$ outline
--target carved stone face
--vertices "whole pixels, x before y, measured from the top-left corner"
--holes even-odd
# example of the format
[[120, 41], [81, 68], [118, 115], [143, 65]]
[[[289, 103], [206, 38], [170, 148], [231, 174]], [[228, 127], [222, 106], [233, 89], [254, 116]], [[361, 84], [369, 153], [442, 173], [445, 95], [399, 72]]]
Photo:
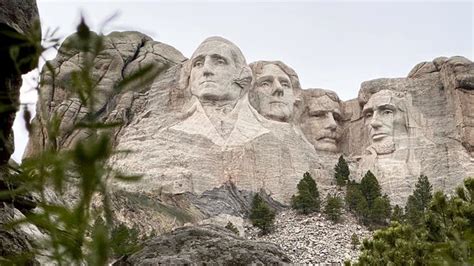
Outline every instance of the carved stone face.
[[407, 124], [402, 106], [403, 99], [392, 95], [386, 91], [380, 91], [382, 92], [375, 93], [369, 100], [363, 109], [364, 120], [368, 130], [371, 143], [377, 154], [387, 154], [392, 153], [395, 149], [396, 139], [404, 135], [406, 136], [407, 132], [406, 124]]
[[295, 97], [290, 78], [280, 67], [274, 64], [268, 64], [263, 66], [262, 72], [255, 77], [256, 80], [254, 88], [250, 91], [251, 102], [255, 109], [266, 118], [284, 122], [288, 122], [293, 114], [293, 106], [295, 101]]
[[216, 41], [209, 41], [201, 44], [191, 58], [191, 62], [192, 66], [190, 76], [190, 85], [191, 93], [196, 96], [201, 100], [212, 101], [230, 101], [237, 100], [241, 94], [241, 88], [233, 82], [238, 78], [239, 70], [232, 56], [232, 47], [227, 43]]
[[300, 126], [307, 139], [312, 143], [316, 150], [320, 150], [332, 152], [337, 152], [339, 149], [338, 144], [341, 137], [342, 130], [341, 128], [342, 116], [339, 103], [334, 101], [326, 95], [319, 97], [309, 97], [306, 101], [306, 111], [303, 113]]

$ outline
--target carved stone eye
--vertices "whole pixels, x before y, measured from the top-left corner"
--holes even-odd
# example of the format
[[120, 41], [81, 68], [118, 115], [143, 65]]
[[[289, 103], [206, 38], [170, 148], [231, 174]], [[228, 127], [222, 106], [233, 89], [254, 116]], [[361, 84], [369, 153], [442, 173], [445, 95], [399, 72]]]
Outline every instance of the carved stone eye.
[[382, 114], [387, 115], [389, 115], [393, 113], [393, 111], [389, 109], [386, 109], [382, 111]]
[[198, 60], [193, 63], [193, 67], [201, 67], [203, 65], [203, 61], [202, 60]]
[[371, 118], [373, 116], [373, 112], [369, 111], [370, 112], [367, 112], [364, 114], [365, 118]]
[[259, 84], [261, 87], [267, 87], [271, 85], [272, 84], [268, 81], [264, 81]]

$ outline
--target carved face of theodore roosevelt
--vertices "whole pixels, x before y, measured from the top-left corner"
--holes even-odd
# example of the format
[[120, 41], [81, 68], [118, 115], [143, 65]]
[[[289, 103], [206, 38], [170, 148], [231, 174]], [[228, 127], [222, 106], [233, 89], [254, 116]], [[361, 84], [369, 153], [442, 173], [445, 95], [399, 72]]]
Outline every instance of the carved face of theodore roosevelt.
[[201, 100], [208, 101], [236, 101], [242, 94], [242, 89], [236, 81], [239, 79], [239, 75], [245, 62], [243, 56], [236, 46], [230, 42], [220, 37], [211, 37], [203, 42], [196, 50], [191, 59], [191, 68], [189, 82], [191, 93]]
[[364, 120], [368, 130], [371, 143], [377, 154], [387, 154], [394, 151], [396, 139], [407, 134], [406, 121], [405, 115], [406, 109], [402, 98], [396, 96], [394, 92], [387, 90], [383, 90], [374, 94], [365, 105], [363, 109]]
[[330, 91], [318, 89], [303, 90], [304, 109], [300, 121], [300, 127], [310, 143], [312, 143], [316, 150], [320, 150], [332, 152], [337, 152], [339, 149], [338, 144], [341, 137], [342, 131], [341, 125], [342, 121], [342, 114], [339, 100], [336, 94]]

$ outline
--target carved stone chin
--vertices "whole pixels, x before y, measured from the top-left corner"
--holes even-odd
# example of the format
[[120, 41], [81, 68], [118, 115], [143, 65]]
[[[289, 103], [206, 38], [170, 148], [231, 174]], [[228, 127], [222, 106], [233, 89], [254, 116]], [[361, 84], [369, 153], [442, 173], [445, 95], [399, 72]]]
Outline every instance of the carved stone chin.
[[371, 148], [375, 151], [377, 155], [384, 155], [392, 153], [395, 151], [395, 144], [393, 140], [393, 138], [391, 138], [384, 141], [374, 143], [368, 148], [370, 149]]

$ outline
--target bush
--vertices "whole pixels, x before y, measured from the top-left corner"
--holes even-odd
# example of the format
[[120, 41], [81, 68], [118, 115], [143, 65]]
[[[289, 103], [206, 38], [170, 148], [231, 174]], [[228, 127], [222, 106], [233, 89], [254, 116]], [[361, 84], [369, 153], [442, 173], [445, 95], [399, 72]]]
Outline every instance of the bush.
[[342, 214], [342, 210], [343, 204], [341, 198], [335, 195], [334, 196], [330, 195], [328, 195], [326, 205], [324, 211], [325, 215], [326, 213], [327, 218], [336, 223], [339, 222]]
[[298, 189], [297, 195], [293, 195], [291, 201], [292, 208], [303, 214], [308, 214], [314, 212], [319, 212], [320, 208], [320, 202], [319, 193], [316, 182], [314, 180], [308, 172], [303, 174], [303, 179], [299, 182], [297, 186], [297, 191]]
[[360, 241], [358, 235], [355, 233], [353, 233], [351, 237], [351, 242], [353, 251], [354, 249], [355, 251], [360, 243]]
[[260, 196], [259, 194], [255, 194], [254, 199], [253, 197], [252, 205], [250, 213], [250, 219], [253, 225], [260, 229], [263, 234], [266, 234], [270, 232], [274, 222], [275, 217], [275, 213], [268, 205]]
[[229, 221], [225, 227], [227, 229], [233, 232], [234, 234], [239, 235], [239, 231], [238, 230], [233, 223]]

